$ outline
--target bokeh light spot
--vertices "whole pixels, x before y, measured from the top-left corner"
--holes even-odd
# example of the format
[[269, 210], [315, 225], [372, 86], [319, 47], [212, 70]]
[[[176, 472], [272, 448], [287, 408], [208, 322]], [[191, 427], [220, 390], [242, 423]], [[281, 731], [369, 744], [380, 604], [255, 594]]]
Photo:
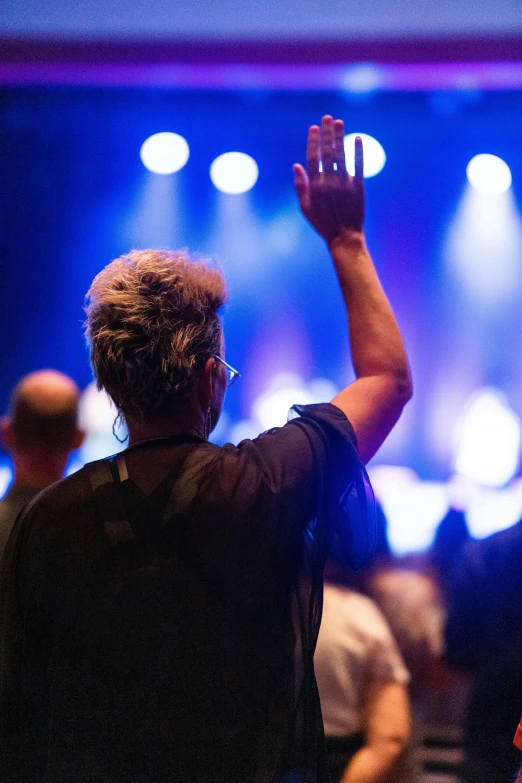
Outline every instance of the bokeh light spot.
[[506, 192], [511, 187], [512, 177], [509, 167], [502, 159], [497, 156], [489, 154], [479, 154], [472, 158], [467, 167], [466, 172], [468, 181], [475, 189], [481, 193], [489, 195], [497, 195]]
[[221, 155], [214, 160], [210, 168], [210, 177], [216, 188], [222, 192], [229, 194], [239, 194], [247, 192], [256, 184], [259, 172], [257, 164], [255, 160], [247, 154], [239, 152], [229, 152]]
[[177, 134], [169, 132], [161, 132], [153, 135], [146, 139], [140, 150], [140, 157], [145, 167], [153, 173], [165, 175], [174, 173], [182, 169], [188, 161], [190, 153], [189, 146], [186, 140], [181, 136]]

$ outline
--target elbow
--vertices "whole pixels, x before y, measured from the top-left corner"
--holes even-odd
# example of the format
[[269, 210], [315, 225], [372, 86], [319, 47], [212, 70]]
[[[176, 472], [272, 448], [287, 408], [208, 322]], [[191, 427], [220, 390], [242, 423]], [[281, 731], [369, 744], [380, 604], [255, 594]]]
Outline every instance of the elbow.
[[394, 391], [398, 404], [402, 409], [409, 401], [413, 395], [413, 384], [411, 374], [409, 368], [406, 369], [394, 375]]
[[393, 768], [402, 761], [406, 753], [409, 743], [409, 735], [407, 734], [394, 736], [391, 736], [383, 740], [380, 744], [378, 751], [384, 762], [389, 768]]
[[384, 386], [390, 409], [394, 411], [394, 415], [396, 419], [400, 416], [402, 410], [412, 397], [413, 393], [413, 387], [411, 375], [407, 366], [404, 370], [393, 372], [383, 376]]

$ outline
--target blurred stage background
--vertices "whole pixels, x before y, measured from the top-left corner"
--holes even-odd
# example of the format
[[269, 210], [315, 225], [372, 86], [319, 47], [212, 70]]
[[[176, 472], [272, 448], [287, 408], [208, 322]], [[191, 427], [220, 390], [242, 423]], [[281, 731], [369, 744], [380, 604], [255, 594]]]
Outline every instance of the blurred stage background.
[[[317, 7], [294, 0], [283, 11], [272, 4], [177, 4], [175, 13], [157, 0], [145, 10], [136, 3], [121, 7], [7, 0], [0, 39], [1, 251], [1, 331], [0, 406], [5, 410], [12, 387], [26, 372], [50, 366], [69, 374], [86, 390], [92, 379], [82, 334], [83, 298], [94, 275], [113, 258], [135, 247], [183, 248], [218, 260], [229, 281], [230, 302], [224, 315], [228, 360], [243, 376], [229, 392], [215, 441], [237, 441], [284, 422], [291, 403], [327, 400], [352, 377], [341, 298], [325, 248], [299, 214], [292, 186], [292, 162], [303, 161], [307, 126], [327, 112], [344, 119], [347, 131], [369, 134], [380, 142], [387, 158], [381, 172], [366, 180], [368, 244], [405, 336], [412, 365], [416, 392], [397, 428], [372, 463], [370, 472], [390, 523], [390, 540], [397, 553], [426, 548], [450, 504], [465, 508], [472, 533], [479, 538], [516, 522], [522, 514], [522, 485], [519, 474], [522, 403], [522, 8], [515, 2], [441, 3], [435, 19], [428, 4], [376, 3], [371, 13], [354, 2]], [[176, 174], [156, 174], [146, 169], [139, 156], [143, 141], [159, 131], [180, 134], [188, 143], [189, 159]], [[259, 176], [249, 191], [235, 195], [219, 191], [208, 174], [213, 160], [227, 152], [244, 152], [256, 162]], [[91, 436], [74, 465], [118, 449], [110, 432], [114, 415], [92, 389], [87, 391], [83, 415]], [[495, 154], [508, 165], [513, 183], [501, 193], [481, 192], [469, 184], [465, 169], [474, 155]], [[0, 455], [0, 491], [10, 481], [7, 455]], [[503, 189], [487, 174], [483, 191]]]

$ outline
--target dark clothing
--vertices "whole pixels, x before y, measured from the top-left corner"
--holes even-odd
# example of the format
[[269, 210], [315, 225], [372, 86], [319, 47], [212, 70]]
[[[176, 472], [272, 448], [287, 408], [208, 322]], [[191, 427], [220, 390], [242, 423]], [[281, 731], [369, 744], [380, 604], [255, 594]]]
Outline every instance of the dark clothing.
[[11, 486], [5, 496], [0, 502], [0, 561], [2, 557], [10, 534], [16, 519], [21, 510], [26, 506], [40, 490], [42, 489], [18, 483], [15, 481]]
[[354, 566], [361, 565], [371, 552], [373, 533], [367, 512], [367, 478], [356, 452], [354, 432], [343, 413], [332, 405], [299, 406], [300, 417], [253, 440], [221, 448], [192, 437], [166, 439], [136, 446], [109, 463], [113, 481], [90, 483], [102, 466], [87, 467], [43, 493], [21, 516], [9, 543], [1, 574], [0, 621], [5, 630], [0, 660], [0, 767], [3, 781], [22, 783], [225, 783], [321, 783], [328, 780], [321, 715], [313, 671], [313, 655], [321, 616], [322, 574], [332, 537], [337, 534]]
[[365, 745], [365, 736], [363, 732], [352, 735], [343, 737], [332, 736], [326, 738], [326, 744], [330, 777], [331, 783], [340, 783], [347, 767], [353, 758]]
[[517, 766], [517, 753], [512, 746], [513, 728], [517, 726], [522, 700], [522, 614], [521, 607], [522, 585], [522, 522], [483, 541], [469, 542], [456, 570], [446, 634], [448, 662], [452, 665], [470, 672], [474, 679], [466, 723], [466, 765], [465, 780], [484, 783], [512, 783]]

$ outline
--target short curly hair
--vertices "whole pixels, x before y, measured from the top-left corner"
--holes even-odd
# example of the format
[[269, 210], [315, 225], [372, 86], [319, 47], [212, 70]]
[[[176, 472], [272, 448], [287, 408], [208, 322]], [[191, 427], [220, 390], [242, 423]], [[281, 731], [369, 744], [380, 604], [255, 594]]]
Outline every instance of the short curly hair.
[[203, 365], [208, 357], [221, 351], [222, 329], [219, 313], [227, 298], [226, 284], [221, 272], [207, 261], [191, 259], [184, 251], [150, 250], [134, 251], [111, 262], [96, 276], [86, 296], [86, 335], [90, 348], [91, 361], [98, 387], [105, 390], [125, 417], [143, 420], [159, 414], [177, 398], [182, 398], [192, 386], [196, 368]]

